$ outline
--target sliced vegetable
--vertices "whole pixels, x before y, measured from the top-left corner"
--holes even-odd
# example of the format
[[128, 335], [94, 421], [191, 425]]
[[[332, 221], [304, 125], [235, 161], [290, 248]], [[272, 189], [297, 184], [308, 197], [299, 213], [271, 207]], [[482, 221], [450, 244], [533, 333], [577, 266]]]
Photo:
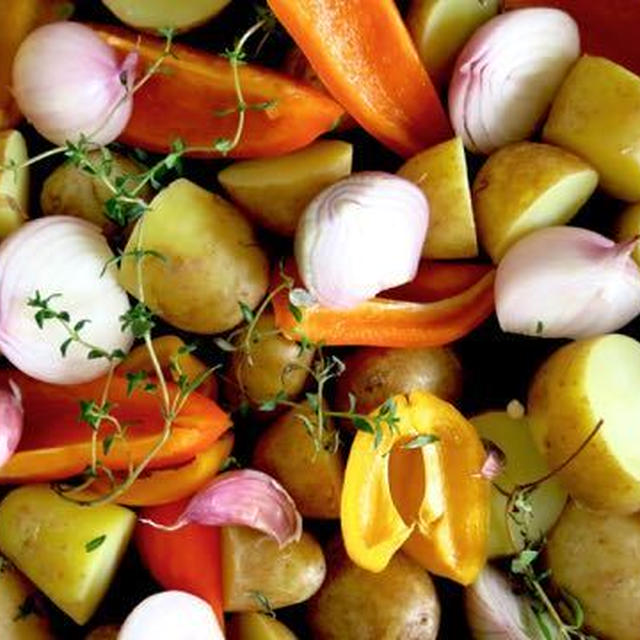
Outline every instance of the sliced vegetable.
[[[176, 56], [167, 58], [162, 65], [165, 72], [156, 74], [136, 93], [132, 116], [121, 138], [128, 145], [168, 153], [178, 137], [187, 145], [199, 147], [196, 156], [219, 156], [213, 145], [217, 139], [233, 139], [237, 126], [237, 98], [231, 65], [225, 58], [197, 51], [186, 46], [173, 44], [172, 50]], [[248, 109], [243, 133], [238, 145], [228, 153], [233, 157], [259, 157], [282, 154], [305, 146], [332, 127], [343, 112], [342, 108], [330, 98], [307, 86], [278, 73], [250, 65], [242, 65], [239, 70], [240, 80], [246, 103], [250, 105], [273, 103], [271, 107], [263, 109]], [[138, 53], [142, 70], [159, 59], [164, 47], [163, 41], [111, 26], [95, 26], [96, 31], [123, 58], [134, 51]]]
[[409, 156], [450, 137], [450, 127], [439, 99], [420, 60], [398, 10], [393, 0], [353, 0], [346, 4], [341, 0], [321, 0], [311, 3], [302, 3], [297, 0], [269, 0], [270, 7], [306, 56], [321, 80], [330, 92], [366, 130], [399, 154]]
[[516, 11], [497, 16], [478, 29], [467, 43], [457, 59], [453, 76], [449, 89], [449, 113], [454, 130], [462, 138], [468, 150], [487, 154], [508, 143], [524, 140], [532, 134], [547, 110], [556, 92], [580, 53], [580, 43], [577, 25], [568, 14], [558, 10], [541, 8]]
[[[28, 159], [28, 151], [24, 137], [17, 129], [0, 132], [0, 238], [4, 238], [14, 231], [28, 219], [29, 187], [29, 169], [24, 165]], [[6, 168], [14, 166], [10, 169]]]
[[165, 591], [148, 597], [144, 600], [129, 614], [118, 634], [118, 640], [156, 640], [161, 637], [172, 638], [184, 637], [193, 640], [224, 640], [224, 633], [210, 606], [203, 600], [188, 593], [177, 591]]
[[86, 382], [105, 374], [111, 365], [112, 354], [127, 352], [133, 340], [130, 330], [123, 331], [121, 318], [131, 307], [125, 292], [118, 284], [115, 269], [107, 264], [115, 257], [97, 227], [81, 220], [65, 216], [52, 216], [27, 222], [0, 247], [0, 348], [7, 359], [24, 373], [40, 380], [57, 384], [70, 384]]
[[66, 21], [43, 26], [31, 33], [20, 46], [15, 57], [12, 74], [12, 91], [20, 109], [41, 135], [54, 144], [64, 145], [69, 141], [77, 143], [82, 139], [87, 139], [96, 144], [108, 144], [120, 135], [129, 120], [133, 103], [131, 90], [134, 84], [137, 54], [132, 52], [119, 62], [115, 51], [109, 46], [89, 27], [79, 23]]
[[220, 531], [218, 528], [195, 524], [191, 524], [174, 531], [163, 530], [144, 523], [143, 520], [150, 520], [167, 526], [173, 523], [185, 509], [188, 503], [188, 498], [168, 504], [142, 509], [135, 533], [135, 542], [143, 563], [156, 581], [166, 589], [176, 589], [194, 594], [209, 603], [218, 617], [222, 622], [222, 602], [223, 598], [221, 568]]
[[[103, 379], [81, 385], [59, 386], [40, 382], [14, 371], [2, 371], [0, 379], [5, 384], [10, 377], [20, 389], [25, 409], [24, 433], [17, 451], [7, 464], [0, 469], [0, 482], [13, 483], [63, 479], [83, 472], [92, 460], [92, 430], [87, 423], [79, 420], [81, 412], [80, 401], [100, 403], [105, 383]], [[103, 423], [100, 428], [97, 459], [113, 471], [128, 470], [130, 463], [137, 464], [145, 457], [160, 436], [164, 422], [158, 397], [139, 388], [128, 394], [129, 381], [116, 375], [112, 380], [107, 400], [113, 404], [112, 414], [123, 424], [135, 424], [129, 430], [126, 441], [113, 437], [114, 429], [110, 423]], [[149, 464], [149, 470], [183, 464], [211, 446], [230, 426], [230, 419], [214, 402], [196, 393], [191, 393], [187, 399], [182, 410], [175, 420], [168, 440]], [[168, 382], [170, 398], [177, 394], [177, 388]], [[104, 444], [105, 440], [110, 443], [107, 448]]]
[[384, 172], [362, 172], [345, 179], [324, 190], [308, 205], [299, 222], [295, 238], [295, 254], [299, 272], [305, 287], [322, 306], [338, 309], [352, 308], [386, 289], [406, 283], [415, 277], [429, 222], [429, 206], [423, 193], [409, 181]]
[[346, 550], [356, 564], [370, 571], [381, 572], [399, 547], [430, 572], [467, 584], [474, 580], [486, 561], [489, 511], [489, 483], [479, 474], [485, 458], [483, 446], [472, 425], [465, 420], [452, 405], [426, 392], [415, 391], [405, 396], [393, 396], [396, 420], [393, 429], [386, 429], [379, 435], [377, 447], [373, 435], [361, 431], [356, 434], [348, 459], [341, 504], [341, 524]]
[[458, 295], [433, 303], [410, 302], [375, 298], [352, 309], [329, 309], [316, 304], [299, 309], [301, 313], [299, 318], [291, 311], [288, 296], [283, 292], [274, 297], [273, 304], [277, 326], [293, 339], [299, 339], [303, 336], [314, 342], [319, 342], [331, 346], [347, 345], [356, 346], [415, 347], [440, 346], [461, 338], [483, 322], [493, 312], [493, 286], [495, 271], [491, 270], [473, 285]]
[[637, 243], [637, 238], [619, 245], [595, 232], [577, 227], [551, 227], [533, 232], [519, 241], [508, 251], [498, 267], [495, 286], [496, 310], [500, 326], [504, 331], [534, 336], [580, 338], [604, 334], [621, 328], [640, 313], [640, 272], [631, 255]]
[[136, 516], [132, 511], [117, 505], [106, 505], [88, 509], [63, 498], [47, 485], [33, 485], [13, 489], [0, 504], [0, 550], [58, 606], [78, 624], [85, 624], [102, 600], [115, 574], [133, 531]]

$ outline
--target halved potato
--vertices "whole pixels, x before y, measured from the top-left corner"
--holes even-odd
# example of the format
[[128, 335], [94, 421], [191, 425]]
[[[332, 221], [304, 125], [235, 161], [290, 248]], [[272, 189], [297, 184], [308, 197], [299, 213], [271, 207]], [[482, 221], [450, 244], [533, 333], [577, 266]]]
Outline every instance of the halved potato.
[[335, 140], [326, 140], [317, 142], [302, 150], [277, 157], [236, 162], [218, 173], [218, 179], [233, 201], [247, 212], [258, 225], [281, 235], [293, 236], [299, 219], [308, 203], [322, 190], [351, 173], [353, 149], [351, 144]]
[[518, 240], [533, 231], [547, 226], [564, 224], [573, 217], [593, 193], [598, 183], [598, 173], [577, 156], [554, 146], [529, 142], [520, 142], [503, 147], [491, 155], [478, 173], [473, 185], [473, 202], [480, 242], [495, 263], [499, 262], [508, 249]]
[[[640, 204], [635, 204], [626, 208], [620, 216], [617, 221], [615, 229], [615, 236], [618, 241], [624, 241], [633, 239], [640, 236]], [[640, 243], [637, 243], [632, 255], [637, 264], [640, 265]]]
[[16, 168], [0, 169], [0, 239], [7, 236], [27, 220], [28, 216], [29, 182], [29, 167], [18, 168], [28, 160], [28, 153], [26, 143], [22, 134], [16, 130], [9, 130], [0, 133], [0, 167], [8, 167], [13, 164]]
[[456, 137], [419, 153], [404, 164], [398, 171], [398, 175], [416, 184], [426, 195], [429, 205], [429, 227], [422, 253], [423, 257], [435, 259], [454, 259], [475, 257], [478, 253], [476, 234], [464, 149], [461, 139]]
[[231, 0], [103, 0], [103, 4], [118, 18], [126, 24], [137, 29], [157, 32], [159, 30], [166, 27], [173, 28], [179, 31], [185, 31], [204, 23], [214, 17], [228, 5]]
[[603, 424], [595, 436], [568, 465], [558, 471], [558, 477], [577, 501], [592, 509], [620, 513], [630, 513], [640, 510], [640, 382], [640, 343], [625, 335], [612, 334], [576, 341], [559, 349], [544, 363], [535, 376], [529, 392], [528, 417], [534, 439], [551, 469], [558, 469], [583, 446], [598, 424]]

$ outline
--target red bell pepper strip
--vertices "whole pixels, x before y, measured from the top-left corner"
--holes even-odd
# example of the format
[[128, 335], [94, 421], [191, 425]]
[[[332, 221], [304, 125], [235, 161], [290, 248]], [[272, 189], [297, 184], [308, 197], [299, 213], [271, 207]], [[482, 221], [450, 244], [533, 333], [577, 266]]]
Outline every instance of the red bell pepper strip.
[[[220, 528], [194, 524], [189, 524], [175, 531], [165, 531], [141, 522], [135, 527], [135, 542], [143, 563], [157, 582], [166, 589], [175, 589], [185, 591], [201, 597], [211, 605], [221, 622], [224, 622], [223, 609], [222, 570]], [[148, 507], [141, 510], [140, 517], [165, 525], [173, 524], [181, 514], [188, 503], [187, 499], [159, 506]]]
[[[220, 153], [213, 148], [214, 141], [220, 138], [233, 139], [237, 125], [237, 99], [231, 66], [226, 58], [199, 51], [181, 44], [173, 44], [172, 50], [176, 57], [169, 57], [162, 64], [162, 70], [154, 75], [135, 94], [132, 115], [120, 139], [127, 144], [158, 152], [169, 152], [173, 142], [179, 138], [188, 146], [202, 147], [200, 151], [188, 154], [201, 157], [219, 157]], [[283, 154], [305, 146], [324, 133], [332, 129], [344, 112], [334, 100], [309, 86], [277, 72], [249, 64], [243, 64], [238, 71], [246, 105], [253, 105], [273, 102], [273, 106], [265, 109], [247, 109], [244, 129], [239, 144], [229, 152], [230, 157], [259, 157]], [[123, 57], [135, 50], [139, 55], [139, 76], [160, 57], [164, 47], [162, 40], [106, 25], [93, 25], [98, 34]]]
[[384, 144], [401, 155], [407, 157], [451, 137], [450, 125], [439, 98], [420, 60], [394, 0], [269, 0], [270, 7], [303, 52], [327, 89], [359, 124]]
[[[104, 387], [104, 378], [78, 385], [59, 386], [34, 380], [15, 370], [0, 372], [0, 382], [7, 385], [10, 378], [18, 385], [22, 394], [25, 417], [23, 433], [18, 449], [11, 459], [0, 469], [0, 483], [15, 483], [64, 479], [83, 472], [92, 461], [91, 428], [86, 422], [80, 420], [80, 401], [100, 402]], [[114, 433], [114, 427], [104, 420], [101, 426], [98, 459], [112, 471], [122, 471], [142, 461], [162, 432], [164, 421], [158, 396], [140, 389], [127, 393], [128, 382], [124, 377], [113, 376], [107, 400], [114, 405], [111, 414], [127, 427], [126, 442], [116, 438], [105, 456], [102, 447], [104, 438]], [[210, 447], [231, 425], [229, 417], [211, 400], [195, 392], [189, 395], [183, 408], [173, 423], [170, 437], [149, 464], [149, 470], [183, 464]], [[169, 395], [173, 397], [179, 391], [174, 384], [168, 383]]]

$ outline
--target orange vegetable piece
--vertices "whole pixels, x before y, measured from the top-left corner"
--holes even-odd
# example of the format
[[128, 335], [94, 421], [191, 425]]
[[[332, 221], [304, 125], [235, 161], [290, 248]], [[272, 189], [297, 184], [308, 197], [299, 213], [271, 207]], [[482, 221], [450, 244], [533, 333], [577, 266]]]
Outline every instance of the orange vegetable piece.
[[[475, 429], [452, 405], [425, 391], [415, 391], [405, 396], [393, 397], [398, 421], [393, 432], [385, 425], [381, 443], [375, 448], [372, 435], [360, 431], [356, 435], [348, 459], [342, 496], [341, 511], [342, 532], [348, 554], [355, 563], [368, 570], [378, 572], [385, 568], [393, 555], [400, 548], [427, 570], [466, 585], [474, 580], [486, 562], [489, 518], [489, 482], [479, 474], [486, 455]], [[434, 436], [437, 440], [411, 449], [401, 448], [419, 437]]]
[[[25, 416], [24, 430], [17, 452], [0, 470], [0, 483], [12, 483], [60, 480], [83, 472], [92, 460], [91, 428], [80, 420], [80, 400], [100, 402], [105, 382], [103, 378], [85, 384], [62, 386], [36, 381], [17, 371], [0, 371], [0, 381], [7, 385], [10, 378], [18, 385], [22, 393]], [[107, 400], [115, 405], [111, 413], [123, 424], [129, 424], [126, 443], [116, 438], [105, 456], [99, 442], [98, 459], [112, 471], [125, 470], [141, 461], [160, 436], [164, 424], [158, 395], [138, 389], [128, 395], [126, 378], [114, 375]], [[176, 466], [192, 460], [194, 456], [210, 447], [232, 425], [228, 415], [222, 411], [214, 401], [194, 392], [188, 398], [181, 412], [174, 422], [169, 438], [150, 463], [148, 469]], [[102, 424], [100, 431], [100, 440], [114, 432], [112, 425]], [[170, 396], [174, 397], [178, 390], [174, 384], [168, 383]]]
[[[189, 155], [204, 157], [219, 157], [220, 153], [212, 148], [218, 138], [233, 139], [237, 125], [237, 99], [231, 66], [226, 58], [199, 51], [181, 44], [173, 44], [174, 57], [169, 57], [163, 64], [164, 72], [156, 73], [135, 95], [132, 116], [120, 139], [123, 143], [157, 152], [168, 152], [176, 139], [180, 138], [189, 146], [205, 148]], [[309, 86], [282, 74], [250, 64], [244, 64], [238, 70], [246, 104], [251, 105], [274, 101], [274, 105], [266, 109], [247, 109], [246, 121], [240, 143], [229, 153], [230, 157], [259, 157], [283, 154], [304, 147], [324, 133], [331, 130], [343, 113], [343, 109], [332, 99]], [[139, 75], [161, 55], [164, 45], [162, 40], [108, 25], [94, 25], [94, 29], [123, 57], [135, 50], [139, 55]], [[227, 115], [218, 115], [226, 110], [232, 110]]]
[[270, 7], [303, 52], [327, 89], [359, 124], [384, 144], [406, 158], [451, 136], [450, 125], [439, 98], [420, 60], [394, 0], [269, 0]]

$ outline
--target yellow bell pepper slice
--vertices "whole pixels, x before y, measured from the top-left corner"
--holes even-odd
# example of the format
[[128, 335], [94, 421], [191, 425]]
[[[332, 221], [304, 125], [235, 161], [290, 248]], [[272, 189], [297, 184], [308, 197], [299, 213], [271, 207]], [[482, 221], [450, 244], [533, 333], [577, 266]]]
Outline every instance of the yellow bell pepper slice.
[[[415, 391], [405, 396], [393, 397], [399, 422], [393, 431], [385, 427], [383, 438], [377, 448], [373, 446], [373, 436], [361, 431], [356, 435], [347, 463], [341, 508], [342, 533], [348, 554], [356, 564], [371, 571], [382, 571], [396, 551], [400, 548], [431, 573], [444, 576], [463, 584], [471, 584], [486, 562], [489, 519], [489, 483], [480, 473], [486, 454], [475, 429], [452, 405], [427, 392]], [[420, 442], [416, 437], [432, 435], [436, 441], [414, 448], [405, 448]]]

